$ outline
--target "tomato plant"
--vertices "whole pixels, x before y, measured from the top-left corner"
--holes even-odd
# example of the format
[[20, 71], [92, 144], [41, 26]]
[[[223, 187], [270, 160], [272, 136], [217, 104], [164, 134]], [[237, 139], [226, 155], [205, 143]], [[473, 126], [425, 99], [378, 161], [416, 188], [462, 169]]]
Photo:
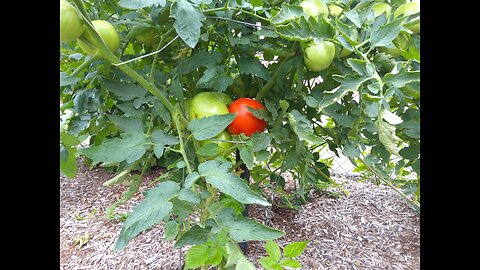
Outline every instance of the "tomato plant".
[[[94, 28], [105, 43], [107, 47], [110, 51], [115, 52], [119, 47], [119, 38], [118, 34], [112, 24], [107, 21], [103, 20], [95, 20], [91, 22]], [[86, 53], [89, 55], [94, 55], [96, 52], [99, 45], [97, 41], [93, 37], [90, 33], [86, 32], [83, 36], [89, 44], [82, 40], [78, 40], [79, 47]]]
[[227, 128], [230, 133], [234, 135], [238, 135], [242, 133], [250, 137], [253, 133], [258, 132], [263, 132], [267, 125], [265, 120], [257, 118], [249, 109], [249, 107], [255, 110], [261, 109], [265, 110], [265, 107], [259, 102], [255, 100], [248, 98], [239, 98], [231, 103], [228, 108], [229, 112], [233, 114], [237, 114], [235, 118]]
[[80, 37], [84, 30], [83, 21], [75, 7], [71, 4], [65, 0], [60, 0], [60, 42], [67, 42], [72, 41]]
[[[390, 187], [418, 210], [420, 206], [420, 32], [415, 30], [419, 19], [418, 12], [409, 13], [403, 5], [413, 5], [404, 0], [389, 1], [391, 10], [383, 12], [376, 1], [282, 1], [274, 0], [252, 1], [191, 1], [187, 0], [145, 1], [111, 1], [71, 0], [85, 22], [82, 35], [75, 41], [61, 43], [60, 56], [60, 114], [60, 172], [73, 179], [76, 175], [78, 157], [90, 168], [100, 166], [116, 174], [104, 186], [126, 185], [127, 189], [107, 211], [108, 216], [115, 216], [116, 207], [137, 194], [147, 172], [158, 165], [167, 171], [124, 220], [114, 250], [119, 251], [141, 232], [160, 222], [164, 224], [166, 240], [175, 242], [177, 248], [190, 246], [185, 257], [185, 269], [210, 267], [256, 269], [240, 250], [238, 242], [263, 241], [274, 247], [273, 241], [285, 233], [242, 215], [248, 204], [298, 209], [309, 200], [310, 191], [341, 187], [330, 175], [332, 160], [321, 157], [324, 150], [345, 156], [356, 166], [356, 170]], [[157, 31], [150, 46], [146, 35], [149, 28]], [[288, 189], [284, 174], [290, 174], [295, 190]], [[241, 179], [240, 169], [250, 172], [250, 179]], [[273, 259], [279, 268], [282, 262], [271, 257], [262, 261], [265, 265]], [[96, 24], [103, 20], [104, 29]]]

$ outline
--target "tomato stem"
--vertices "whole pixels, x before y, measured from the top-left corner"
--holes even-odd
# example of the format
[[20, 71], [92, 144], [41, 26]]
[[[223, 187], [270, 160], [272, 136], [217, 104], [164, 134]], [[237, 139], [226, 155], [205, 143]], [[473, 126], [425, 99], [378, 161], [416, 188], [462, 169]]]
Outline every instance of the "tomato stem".
[[[154, 80], [154, 76], [156, 64], [158, 56], [158, 54], [157, 52], [154, 56], [150, 73], [150, 80], [152, 83], [153, 85]], [[162, 36], [158, 44], [156, 51], [159, 51], [161, 48], [165, 39], [174, 29], [173, 27], [166, 32]]]
[[92, 63], [99, 58], [98, 57], [97, 53], [88, 59], [84, 61], [81, 65], [74, 70], [70, 76], [74, 77], [75, 76], [81, 71]]

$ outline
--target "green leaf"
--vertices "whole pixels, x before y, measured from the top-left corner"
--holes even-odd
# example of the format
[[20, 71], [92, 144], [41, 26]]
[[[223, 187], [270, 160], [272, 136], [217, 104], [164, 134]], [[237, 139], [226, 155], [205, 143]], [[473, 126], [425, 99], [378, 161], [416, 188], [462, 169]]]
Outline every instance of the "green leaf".
[[198, 245], [196, 246], [192, 246], [187, 252], [185, 256], [185, 269], [195, 269], [205, 265], [208, 259], [208, 251], [209, 247], [205, 245]]
[[375, 122], [375, 124], [378, 130], [378, 134], [380, 142], [385, 146], [389, 153], [399, 156], [398, 149], [398, 143], [400, 142], [400, 138], [395, 134], [396, 129], [394, 125], [386, 121], [384, 121], [384, 117], [388, 117], [391, 113], [389, 110], [384, 109], [380, 111], [378, 118]]
[[214, 238], [210, 231], [210, 229], [204, 228], [199, 227], [201, 226], [196, 225], [182, 235], [175, 244], [175, 248], [179, 248], [188, 245], [200, 245], [205, 243], [211, 240], [214, 240]]
[[138, 118], [132, 117], [128, 117], [116, 115], [108, 115], [108, 117], [121, 131], [126, 132], [139, 132], [139, 133], [143, 132], [144, 126], [143, 127], [143, 122]]
[[420, 149], [419, 145], [415, 144], [413, 144], [400, 150], [399, 153], [403, 158], [411, 160], [415, 160], [415, 159], [419, 158], [420, 153]]
[[295, 259], [284, 259], [279, 263], [283, 266], [284, 266], [292, 268], [300, 268], [303, 266]]
[[407, 17], [402, 17], [382, 26], [377, 30], [372, 32], [370, 36], [370, 42], [372, 47], [377, 47], [389, 45], [398, 35], [399, 34], [401, 29], [402, 29], [402, 25], [405, 21]]
[[375, 66], [374, 65], [363, 60], [351, 58], [347, 60], [347, 62], [352, 68], [356, 73], [363, 77], [370, 77], [374, 74], [375, 70]]
[[225, 269], [231, 269], [232, 265], [236, 265], [236, 266], [235, 270], [254, 270], [256, 269], [254, 265], [249, 261], [246, 258], [240, 249], [238, 245], [239, 244], [228, 242], [226, 245], [226, 251], [228, 255], [227, 258], [227, 262], [225, 266], [224, 265]]
[[146, 111], [142, 108], [135, 108], [134, 104], [129, 102], [125, 103], [117, 104], [115, 106], [125, 113], [125, 116], [129, 116], [138, 117], [144, 114], [145, 112]]
[[232, 197], [238, 201], [245, 204], [259, 204], [265, 206], [270, 206], [271, 204], [263, 198], [251, 190], [247, 184], [237, 175], [228, 171], [232, 165], [230, 162], [221, 163], [217, 160], [211, 160], [198, 165], [199, 174], [207, 180], [205, 181], [224, 193]]
[[203, 66], [213, 65], [222, 61], [222, 57], [221, 53], [217, 51], [209, 52], [203, 51], [201, 51], [196, 53], [189, 58], [188, 58], [184, 61], [181, 62], [178, 68], [182, 70], [182, 74], [187, 74], [196, 69]]
[[346, 48], [352, 51], [353, 51], [353, 49], [352, 45], [354, 46], [358, 44], [358, 34], [355, 27], [346, 24], [339, 20], [339, 18], [336, 18], [335, 23], [340, 34], [340, 36], [337, 36], [337, 40]]
[[398, 128], [401, 128], [403, 133], [408, 136], [415, 139], [419, 139], [420, 137], [420, 124], [418, 121], [410, 120], [408, 121], [406, 121], [398, 125]]
[[259, 223], [252, 219], [246, 218], [241, 215], [236, 214], [234, 208], [225, 208], [220, 211], [217, 217], [219, 224], [229, 229], [229, 236], [234, 240], [238, 242], [249, 241], [259, 241], [272, 240], [283, 236], [285, 233], [281, 231], [271, 228]]
[[62, 149], [61, 153], [63, 153], [66, 157], [65, 159], [65, 157], [60, 160], [60, 172], [70, 179], [75, 178], [77, 171], [77, 169], [76, 148], [72, 147], [73, 148], [66, 148], [62, 147]]
[[250, 3], [255, 7], [262, 7], [263, 5], [263, 0], [251, 0]]
[[176, 31], [180, 37], [189, 47], [194, 48], [199, 40], [201, 31], [202, 21], [206, 19], [202, 12], [198, 8], [194, 6], [186, 0], [180, 0], [173, 3], [171, 7], [171, 12], [170, 17], [174, 17], [175, 21], [173, 25]]
[[152, 133], [151, 138], [152, 136], [152, 142], [156, 144], [167, 145], [173, 146], [179, 143], [179, 141], [178, 137], [174, 136], [173, 135], [164, 133], [162, 130], [154, 130]]
[[385, 83], [390, 83], [394, 85], [394, 86], [398, 88], [402, 87], [411, 82], [416, 82], [420, 81], [420, 71], [405, 71], [403, 68], [400, 72], [392, 73], [388, 73], [382, 78]]
[[362, 28], [362, 21], [358, 12], [354, 9], [353, 9], [344, 13], [345, 17], [346, 17], [358, 28]]
[[304, 241], [302, 242], [293, 242], [284, 247], [284, 251], [283, 249], [284, 256], [289, 258], [296, 257], [302, 254], [303, 251], [306, 247], [308, 243], [308, 241]]
[[282, 24], [298, 18], [298, 17], [302, 16], [303, 12], [302, 8], [298, 6], [291, 6], [285, 2], [283, 2], [281, 6], [281, 8], [279, 12], [274, 16], [270, 20], [272, 24]]
[[76, 84], [80, 79], [81, 78], [73, 77], [64, 72], [60, 72], [60, 87]]
[[148, 8], [154, 6], [161, 6], [161, 7], [165, 6], [166, 2], [166, 0], [121, 0], [117, 3], [122, 7], [128, 9], [133, 9]]
[[250, 137], [253, 143], [253, 148], [251, 149], [255, 152], [258, 152], [267, 148], [270, 144], [272, 139], [269, 135], [270, 134], [257, 132], [253, 134]]
[[120, 162], [126, 160], [129, 164], [141, 158], [146, 151], [146, 141], [145, 137], [143, 133], [134, 133], [130, 132], [128, 133], [122, 133], [120, 138], [106, 139], [102, 144], [98, 146], [94, 146], [82, 149], [81, 153], [88, 157], [88, 158], [92, 159], [92, 164], [94, 165], [100, 162], [107, 163], [111, 163]]
[[288, 118], [289, 124], [292, 129], [301, 141], [305, 141], [311, 144], [320, 144], [324, 142], [324, 140], [316, 135], [313, 130], [311, 122], [307, 119], [305, 115], [302, 114], [296, 110], [292, 110], [291, 112], [287, 114]]
[[70, 133], [65, 132], [61, 132], [60, 135], [60, 140], [63, 145], [69, 148], [70, 147], [77, 146], [79, 143], [80, 145], [80, 140], [74, 135]]
[[198, 194], [194, 192], [191, 188], [183, 188], [180, 192], [178, 198], [181, 200], [186, 201], [193, 204], [199, 204], [200, 202], [200, 198]]
[[265, 248], [267, 253], [271, 258], [277, 262], [281, 259], [281, 252], [280, 248], [277, 243], [271, 240], [268, 240], [266, 243]]
[[218, 146], [216, 143], [209, 143], [204, 145], [196, 151], [197, 154], [202, 156], [209, 157], [217, 156], [219, 153], [220, 148]]
[[277, 269], [282, 270], [282, 268], [280, 264], [279, 265], [278, 260], [276, 260], [271, 257], [263, 257], [258, 260], [261, 266], [265, 269], [271, 270], [272, 269]]
[[214, 246], [210, 247], [209, 246], [208, 255], [208, 259], [206, 263], [209, 265], [215, 266], [221, 263], [223, 259], [223, 250], [221, 247], [217, 247]]
[[179, 228], [179, 224], [174, 220], [170, 220], [172, 221], [167, 222], [164, 227], [164, 241], [170, 241], [174, 240], [178, 233]]
[[212, 88], [217, 91], [223, 92], [233, 83], [233, 79], [226, 74], [224, 70], [225, 70], [225, 65], [207, 65], [207, 69], [205, 70], [204, 74], [197, 82], [196, 86], [199, 88]]
[[178, 194], [180, 188], [177, 183], [171, 181], [167, 181], [161, 183], [156, 187], [145, 192], [145, 199], [133, 208], [132, 212], [128, 216], [123, 225], [115, 245], [114, 251], [118, 252], [127, 245], [129, 241], [142, 232], [159, 222], [169, 214], [172, 209], [172, 203], [168, 201]]
[[197, 180], [201, 177], [200, 176], [197, 172], [191, 172], [185, 179], [185, 187], [187, 188], [191, 188], [195, 182]]
[[280, 25], [276, 27], [276, 31], [282, 38], [293, 41], [299, 41], [306, 42], [310, 41], [314, 39], [333, 38], [335, 33], [334, 28], [322, 17], [324, 16], [319, 16], [318, 21], [313, 17], [309, 17], [308, 20], [303, 16], [297, 21], [292, 21], [285, 25]]
[[254, 166], [254, 154], [252, 148], [253, 147], [243, 147], [239, 152], [242, 160], [249, 170], [251, 170]]
[[238, 65], [239, 65], [238, 69], [241, 74], [247, 74], [260, 77], [261, 78], [267, 81], [270, 80], [270, 75], [268, 71], [265, 67], [265, 66], [261, 64], [257, 58], [251, 58], [243, 57], [238, 59]]
[[198, 119], [192, 119], [188, 125], [188, 128], [192, 133], [195, 139], [200, 140], [205, 140], [210, 139], [214, 137], [224, 130], [235, 118], [237, 114], [224, 114], [222, 115], [215, 115]]
[[104, 85], [107, 90], [111, 92], [118, 97], [119, 100], [123, 101], [127, 101], [132, 100], [136, 98], [140, 98], [145, 96], [147, 92], [143, 87], [135, 84], [129, 83], [130, 84], [124, 83], [122, 83], [116, 80], [113, 80], [105, 78], [103, 81]]
[[169, 88], [170, 92], [172, 93], [174, 97], [183, 102], [184, 98], [183, 89], [181, 82], [178, 76], [173, 79], [171, 84]]

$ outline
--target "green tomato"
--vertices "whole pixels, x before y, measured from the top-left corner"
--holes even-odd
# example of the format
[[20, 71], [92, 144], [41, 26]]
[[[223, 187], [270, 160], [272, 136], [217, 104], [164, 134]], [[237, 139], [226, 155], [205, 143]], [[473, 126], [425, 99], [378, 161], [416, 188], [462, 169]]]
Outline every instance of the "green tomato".
[[343, 10], [342, 8], [338, 6], [333, 4], [330, 4], [328, 5], [329, 13], [332, 17], [337, 17]]
[[393, 41], [394, 46], [392, 47], [387, 47], [381, 48], [381, 51], [383, 51], [389, 54], [394, 57], [395, 57], [402, 55], [400, 54], [408, 49], [408, 40], [406, 36], [404, 34], [400, 33]]
[[[211, 140], [208, 140], [200, 141], [200, 146], [203, 146], [210, 143], [215, 143], [218, 147], [218, 154], [223, 156], [226, 157], [230, 155], [233, 152], [234, 148], [234, 144], [231, 142], [225, 142], [228, 141], [232, 141], [232, 137], [231, 137], [230, 133], [225, 130], [224, 130], [216, 136]], [[215, 141], [218, 140], [223, 140], [223, 142], [221, 141]]]
[[388, 18], [391, 12], [391, 6], [387, 3], [377, 3], [373, 5], [372, 8], [374, 12], [374, 16], [375, 18], [379, 16], [380, 15], [385, 12], [386, 17]]
[[[112, 24], [106, 21], [102, 20], [93, 20], [92, 24], [94, 28], [103, 40], [107, 46], [110, 51], [115, 52], [119, 47], [119, 38], [118, 34]], [[97, 49], [98, 45], [95, 39], [86, 31], [85, 31], [83, 35], [87, 40], [96, 47], [92, 47], [80, 40], [78, 40], [79, 45], [82, 50], [86, 53], [90, 55], [94, 55]]]
[[306, 66], [312, 71], [322, 71], [330, 66], [335, 56], [335, 44], [331, 42], [327, 41], [322, 41], [318, 43], [313, 42], [306, 46], [304, 50], [304, 61]]
[[305, 13], [309, 16], [316, 17], [319, 15], [326, 17], [330, 14], [329, 13], [328, 6], [321, 0], [305, 0], [300, 3], [300, 5]]
[[[420, 3], [418, 2], [408, 2], [401, 5], [395, 10], [394, 15], [395, 18], [400, 17], [412, 15], [420, 12]], [[408, 27], [414, 34], [420, 32], [420, 21], [419, 23], [412, 25]]]
[[158, 45], [158, 44], [160, 40], [160, 35], [158, 31], [154, 28], [149, 28], [149, 29], [145, 31], [140, 34], [136, 35], [135, 37], [138, 42], [143, 43], [148, 47], [152, 47], [153, 46]]
[[60, 0], [60, 42], [69, 42], [74, 40], [81, 36], [84, 30], [83, 20], [75, 7], [71, 4], [65, 0]]
[[192, 99], [190, 103], [190, 113], [189, 111], [190, 120], [197, 119], [201, 118], [215, 115], [228, 114], [229, 112], [225, 102], [225, 101], [229, 102], [227, 98], [229, 97], [224, 94], [215, 92], [201, 92]]

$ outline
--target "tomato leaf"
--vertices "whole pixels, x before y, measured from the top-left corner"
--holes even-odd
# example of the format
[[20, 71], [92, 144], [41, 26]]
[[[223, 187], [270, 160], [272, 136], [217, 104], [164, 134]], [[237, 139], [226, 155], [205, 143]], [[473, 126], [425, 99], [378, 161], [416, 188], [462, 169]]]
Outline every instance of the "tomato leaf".
[[187, 252], [185, 256], [185, 269], [196, 269], [206, 264], [206, 263], [208, 259], [208, 253], [209, 247], [206, 245], [199, 245], [195, 246], [192, 246]]
[[221, 53], [217, 51], [210, 52], [202, 51], [201, 51], [194, 54], [180, 63], [178, 68], [182, 70], [182, 74], [187, 74], [194, 70], [198, 69], [200, 67], [204, 66], [213, 65], [222, 61], [222, 57]]
[[308, 241], [305, 241], [301, 242], [293, 242], [284, 247], [284, 251], [283, 249], [284, 256], [290, 258], [300, 256], [303, 251], [306, 247], [308, 243]]
[[199, 88], [212, 88], [220, 92], [224, 92], [227, 88], [229, 86], [233, 83], [233, 79], [227, 76], [225, 72], [225, 65], [208, 65], [205, 71], [203, 76], [198, 80], [196, 86]]
[[370, 42], [372, 47], [377, 47], [389, 45], [398, 35], [402, 29], [402, 25], [405, 21], [407, 17], [402, 17], [382, 26], [378, 28], [378, 30], [372, 32], [370, 36]]
[[253, 143], [253, 148], [251, 149], [255, 152], [258, 152], [265, 149], [270, 145], [272, 138], [266, 133], [257, 132], [253, 134], [250, 137]]
[[298, 17], [302, 16], [303, 12], [302, 8], [298, 6], [292, 6], [290, 5], [285, 2], [283, 2], [280, 10], [277, 14], [270, 19], [271, 23], [274, 24], [282, 24], [298, 18]]
[[272, 240], [283, 236], [284, 232], [271, 228], [259, 223], [252, 219], [246, 218], [241, 215], [235, 213], [234, 209], [230, 208], [225, 208], [220, 211], [217, 217], [219, 224], [229, 229], [229, 236], [234, 240], [238, 242], [249, 241], [259, 241]]
[[146, 140], [143, 133], [133, 132], [129, 132], [127, 133], [122, 133], [120, 138], [107, 139], [100, 146], [93, 146], [82, 149], [81, 153], [93, 160], [92, 161], [93, 166], [99, 162], [108, 163], [120, 162], [126, 160], [129, 164], [141, 158], [146, 151]]
[[267, 240], [265, 247], [267, 253], [274, 261], [278, 262], [281, 258], [281, 252], [280, 248], [277, 243], [271, 240]]
[[363, 77], [370, 77], [374, 74], [375, 70], [375, 66], [374, 65], [363, 60], [351, 58], [347, 60], [347, 62], [352, 68], [356, 73]]
[[211, 240], [215, 240], [213, 235], [208, 228], [201, 228], [200, 226], [196, 225], [182, 235], [175, 244], [175, 248], [179, 248], [188, 245], [200, 245], [205, 243]]
[[80, 79], [81, 78], [73, 77], [64, 72], [60, 72], [60, 87], [76, 84]]
[[64, 157], [60, 159], [60, 172], [69, 178], [73, 178], [76, 176], [77, 170], [77, 163], [76, 154], [77, 150], [73, 147], [69, 148], [62, 147], [61, 149], [61, 153]]
[[136, 206], [133, 209], [123, 224], [115, 245], [114, 251], [117, 252], [126, 246], [131, 239], [160, 221], [168, 215], [172, 209], [172, 204], [169, 200], [178, 195], [180, 187], [177, 183], [170, 181], [160, 183], [157, 187], [145, 192], [145, 199]]
[[254, 166], [254, 157], [252, 147], [246, 146], [248, 147], [243, 147], [239, 152], [242, 160], [249, 170], [251, 170]]
[[200, 140], [205, 140], [210, 139], [214, 137], [224, 130], [235, 118], [237, 114], [225, 114], [221, 115], [215, 115], [207, 117], [203, 117], [199, 119], [192, 119], [188, 125], [188, 128], [192, 133], [195, 139]]
[[189, 47], [194, 48], [199, 40], [201, 31], [202, 21], [206, 19], [202, 12], [196, 7], [187, 1], [185, 0], [180, 0], [173, 3], [171, 7], [171, 12], [170, 17], [175, 19], [173, 26], [180, 37]]
[[267, 69], [261, 64], [257, 58], [251, 58], [243, 57], [238, 59], [238, 65], [239, 65], [238, 69], [241, 74], [247, 74], [260, 77], [261, 78], [267, 81], [270, 80], [270, 75]]
[[335, 32], [333, 27], [321, 16], [318, 17], [318, 21], [313, 17], [309, 17], [308, 20], [303, 16], [297, 21], [292, 21], [285, 25], [280, 25], [276, 27], [276, 31], [282, 38], [293, 41], [301, 41], [305, 42], [310, 41], [314, 39], [331, 38], [334, 36]]
[[179, 224], [174, 220], [170, 220], [172, 221], [166, 222], [164, 228], [165, 226], [164, 237], [164, 241], [170, 241], [174, 240], [178, 233], [179, 228]]
[[[385, 109], [380, 111], [378, 118], [375, 122], [375, 124], [378, 130], [378, 134], [380, 142], [385, 146], [389, 153], [399, 156], [398, 150], [398, 146], [400, 139], [395, 133], [396, 129], [394, 123], [398, 123], [397, 118], [388, 117], [393, 113]], [[390, 120], [390, 122], [384, 120], [385, 118]]]
[[194, 192], [191, 188], [183, 188], [180, 192], [178, 198], [179, 199], [194, 204], [199, 204], [200, 202], [200, 198], [198, 194]]
[[119, 100], [126, 101], [132, 100], [139, 97], [143, 97], [145, 96], [147, 92], [142, 86], [130, 83], [129, 84], [105, 78], [103, 81], [105, 88], [111, 92], [115, 95], [118, 96]]
[[196, 152], [199, 155], [207, 157], [213, 157], [218, 155], [219, 153], [219, 148], [217, 144], [215, 143], [208, 143], [199, 148]]
[[143, 132], [144, 126], [143, 127], [143, 122], [138, 118], [121, 116], [117, 115], [108, 115], [108, 117], [121, 131], [126, 132]]
[[228, 162], [222, 163], [217, 160], [211, 160], [200, 164], [198, 167], [199, 173], [203, 177], [205, 177], [207, 183], [218, 189], [222, 192], [232, 197], [238, 201], [245, 204], [259, 204], [265, 206], [270, 206], [271, 204], [263, 198], [251, 190], [247, 184], [237, 175], [233, 173], [229, 173], [229, 169], [231, 168], [232, 164]]
[[120, 0], [118, 4], [122, 7], [126, 8], [127, 9], [133, 9], [148, 8], [154, 6], [154, 5], [159, 6], [165, 6], [166, 2], [166, 0]]
[[311, 122], [307, 119], [305, 115], [301, 114], [298, 110], [293, 110], [287, 114], [289, 124], [293, 131], [298, 137], [299, 140], [307, 142], [311, 144], [320, 144], [324, 142], [324, 140], [316, 135], [313, 130]]
[[191, 172], [185, 179], [185, 187], [187, 188], [191, 188], [195, 182], [197, 180], [201, 177], [200, 176], [197, 172]]

